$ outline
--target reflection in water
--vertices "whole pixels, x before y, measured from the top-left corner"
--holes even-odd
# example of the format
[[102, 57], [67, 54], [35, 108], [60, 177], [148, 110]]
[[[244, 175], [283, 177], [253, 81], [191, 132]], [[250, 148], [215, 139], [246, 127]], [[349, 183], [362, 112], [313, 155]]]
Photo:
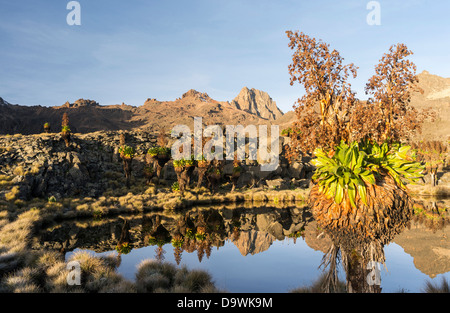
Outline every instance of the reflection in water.
[[209, 258], [213, 248], [218, 249], [224, 245], [226, 241], [231, 241], [236, 244], [243, 255], [258, 253], [268, 249], [275, 240], [294, 239], [300, 237], [304, 228], [311, 220], [311, 215], [307, 208], [291, 207], [223, 207], [203, 207], [193, 208], [184, 212], [158, 212], [94, 220], [76, 220], [47, 226], [34, 241], [35, 248], [53, 249], [65, 252], [77, 249], [87, 249], [98, 252], [115, 250], [122, 255], [130, 253], [130, 248], [134, 249], [150, 246], [155, 246], [158, 259], [164, 259], [164, 246], [170, 243], [174, 248], [176, 259], [180, 262], [183, 252], [191, 253], [196, 252], [200, 263], [204, 257]]
[[[258, 254], [269, 249], [274, 242], [280, 240], [289, 240], [295, 243], [297, 238], [303, 238], [309, 246], [325, 252], [321, 266], [325, 271], [323, 291], [328, 292], [339, 290], [338, 273], [339, 264], [345, 270], [348, 292], [381, 292], [379, 264], [385, 263], [384, 246], [406, 227], [406, 223], [393, 220], [389, 230], [384, 236], [375, 240], [368, 238], [317, 228], [311, 212], [308, 207], [291, 206], [282, 207], [196, 207], [184, 212], [163, 211], [112, 218], [103, 218], [95, 221], [89, 220], [81, 220], [67, 221], [61, 224], [48, 225], [34, 240], [34, 249], [52, 249], [69, 252], [75, 249], [89, 250], [97, 252], [117, 251], [119, 261], [134, 248], [154, 247], [155, 258], [161, 261], [165, 260], [168, 245], [172, 245], [173, 258], [177, 264], [181, 264], [184, 253], [196, 254], [199, 263], [221, 249], [227, 242], [232, 242], [243, 256]], [[395, 229], [392, 225], [397, 225]]]
[[340, 252], [340, 260], [346, 274], [347, 286], [347, 292], [351, 293], [355, 292], [360, 293], [377, 293], [381, 292], [381, 274], [380, 276], [381, 265], [385, 264], [384, 246], [393, 240], [395, 236], [401, 233], [405, 228], [410, 226], [411, 221], [419, 221], [435, 231], [444, 228], [449, 220], [445, 214], [447, 211], [446, 203], [441, 201], [438, 206], [437, 199], [415, 199], [409, 208], [400, 206], [400, 210], [387, 210], [381, 218], [376, 214], [374, 214], [365, 220], [371, 219], [369, 223], [375, 222], [382, 225], [377, 225], [378, 231], [375, 235], [370, 235], [365, 232], [355, 231], [352, 232], [347, 229], [338, 229], [334, 227], [326, 228], [326, 232], [332, 241], [332, 245], [324, 257], [321, 266], [328, 269], [324, 279], [323, 288], [324, 292], [332, 292], [338, 290], [337, 269], [337, 265]]

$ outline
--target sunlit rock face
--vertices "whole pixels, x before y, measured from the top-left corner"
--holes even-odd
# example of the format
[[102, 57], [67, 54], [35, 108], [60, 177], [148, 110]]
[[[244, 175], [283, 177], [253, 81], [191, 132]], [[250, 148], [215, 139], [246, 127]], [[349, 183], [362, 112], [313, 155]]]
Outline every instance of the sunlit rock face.
[[239, 109], [256, 115], [269, 120], [274, 120], [279, 118], [283, 116], [283, 112], [278, 108], [276, 104], [268, 94], [268, 93], [255, 89], [248, 89], [247, 87], [243, 87], [239, 94], [235, 99], [231, 101], [231, 105], [232, 105]]

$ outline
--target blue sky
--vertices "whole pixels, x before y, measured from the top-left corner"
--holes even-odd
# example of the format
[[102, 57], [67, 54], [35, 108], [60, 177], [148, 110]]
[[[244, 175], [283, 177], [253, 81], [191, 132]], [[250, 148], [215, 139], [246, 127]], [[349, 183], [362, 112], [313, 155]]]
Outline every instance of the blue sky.
[[300, 85], [290, 86], [288, 68], [292, 56], [285, 30], [299, 30], [328, 43], [342, 55], [347, 63], [354, 63], [359, 67], [357, 79], [350, 81], [359, 98], [365, 98], [364, 86], [379, 60], [392, 44], [403, 42], [415, 53], [410, 59], [416, 63], [418, 73], [424, 70], [445, 77], [450, 77], [450, 0], [380, 0], [381, 25], [369, 26], [365, 20], [369, 11], [366, 0], [325, 1], [277, 0], [182, 0], [148, 1], [79, 0], [81, 7], [81, 26], [69, 26], [66, 21], [68, 1], [0, 0], [0, 97], [11, 103], [49, 106], [60, 105], [67, 101], [73, 102], [80, 98], [97, 100], [102, 105], [126, 103], [140, 107], [148, 97], [160, 100], [174, 100], [191, 88], [208, 93], [212, 98], [222, 101], [232, 100], [244, 86], [267, 91], [284, 112], [291, 110], [294, 103], [304, 92]]

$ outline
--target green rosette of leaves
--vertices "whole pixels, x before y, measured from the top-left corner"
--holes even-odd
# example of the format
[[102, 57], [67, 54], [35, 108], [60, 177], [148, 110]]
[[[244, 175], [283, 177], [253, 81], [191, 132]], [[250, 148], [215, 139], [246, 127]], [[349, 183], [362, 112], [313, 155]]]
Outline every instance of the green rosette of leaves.
[[319, 191], [324, 194], [330, 199], [334, 198], [335, 203], [340, 204], [344, 198], [346, 192], [352, 206], [356, 207], [355, 200], [357, 194], [366, 206], [367, 204], [367, 189], [369, 185], [375, 185], [378, 178], [387, 175], [391, 176], [399, 188], [406, 189], [406, 184], [415, 182], [422, 177], [422, 173], [424, 168], [420, 163], [415, 161], [415, 155], [410, 150], [410, 146], [405, 145], [384, 143], [380, 145], [375, 142], [369, 141], [362, 141], [349, 144], [342, 142], [335, 148], [334, 152], [328, 153], [321, 149], [316, 149], [314, 153], [317, 158], [310, 161], [316, 166], [316, 170], [312, 178], [319, 186]]
[[126, 145], [119, 148], [119, 154], [120, 154], [122, 158], [130, 159], [134, 158], [134, 157], [136, 153], [134, 148], [129, 146], [126, 146]]

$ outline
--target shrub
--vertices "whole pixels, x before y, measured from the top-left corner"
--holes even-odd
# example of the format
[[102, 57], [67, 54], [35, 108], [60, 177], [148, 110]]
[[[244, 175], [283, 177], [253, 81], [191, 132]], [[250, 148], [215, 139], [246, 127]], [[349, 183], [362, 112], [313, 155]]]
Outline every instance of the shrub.
[[171, 149], [170, 148], [162, 147], [156, 146], [158, 147], [153, 147], [149, 149], [147, 153], [151, 155], [151, 156], [164, 155], [169, 155], [171, 153]]
[[127, 254], [131, 252], [132, 248], [128, 242], [126, 242], [124, 243], [118, 244], [116, 247], [116, 251], [120, 254]]
[[171, 187], [172, 191], [178, 191], [180, 190], [179, 185], [179, 183], [178, 182], [174, 182]]
[[122, 146], [119, 149], [120, 156], [124, 159], [131, 159], [135, 157], [135, 153], [136, 153], [134, 148], [126, 145]]

